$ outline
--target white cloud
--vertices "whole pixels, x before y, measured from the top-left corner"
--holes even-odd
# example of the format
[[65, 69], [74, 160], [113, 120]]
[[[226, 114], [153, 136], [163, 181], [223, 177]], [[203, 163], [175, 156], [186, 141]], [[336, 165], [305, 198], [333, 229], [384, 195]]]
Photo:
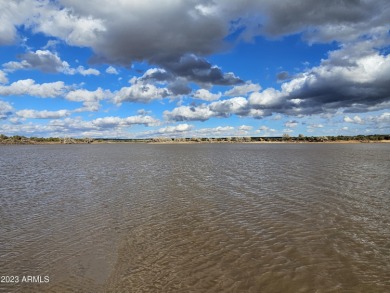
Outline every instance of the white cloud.
[[6, 73], [1, 70], [0, 71], [0, 84], [4, 84], [8, 83], [8, 79]]
[[139, 109], [138, 111], [137, 109], [137, 114], [140, 115], [147, 115], [151, 113], [151, 111], [148, 111], [144, 109]]
[[23, 69], [37, 69], [43, 72], [48, 73], [53, 73], [57, 72], [70, 73], [71, 69], [69, 65], [66, 61], [62, 61], [58, 55], [47, 50], [38, 50], [35, 52], [28, 52], [19, 56], [22, 61], [18, 62], [13, 61], [3, 64], [3, 66], [6, 70], [10, 72]]
[[0, 1], [0, 17], [1, 21], [0, 32], [0, 45], [11, 44], [15, 42], [18, 38], [17, 33], [16, 26], [22, 25], [30, 14], [32, 13], [36, 4], [32, 1]]
[[322, 128], [325, 126], [322, 124], [311, 124], [307, 127], [314, 128]]
[[175, 126], [169, 126], [161, 128], [157, 130], [153, 130], [139, 133], [136, 137], [154, 137], [162, 135], [166, 135], [172, 137], [184, 137], [182, 136], [191, 137], [216, 137], [231, 136], [235, 135], [235, 128], [231, 126], [220, 126], [212, 128], [207, 128], [193, 129], [196, 128], [192, 125], [186, 124], [179, 124]]
[[261, 119], [267, 116], [271, 115], [270, 111], [259, 109], [249, 109], [248, 115], [246, 116], [251, 117], [252, 117], [256, 119]]
[[263, 125], [262, 126], [261, 125], [257, 131], [255, 132], [258, 133], [262, 136], [265, 137], [271, 136], [275, 136], [277, 132], [277, 130], [264, 125]]
[[104, 90], [99, 87], [99, 88], [94, 91], [90, 91], [85, 89], [81, 89], [75, 90], [68, 92], [65, 96], [66, 99], [70, 101], [81, 102], [88, 102], [99, 101], [109, 97], [112, 95], [110, 91], [106, 90]]
[[20, 80], [12, 83], [12, 84], [5, 86], [0, 86], [0, 95], [6, 96], [21, 95], [27, 95], [45, 98], [53, 97], [57, 97], [63, 95], [67, 88], [62, 81], [59, 81], [51, 83], [36, 84], [34, 80], [30, 79]]
[[245, 98], [241, 97], [236, 97], [230, 99], [214, 102], [210, 104], [210, 110], [211, 110], [216, 113], [216, 116], [229, 116], [232, 114], [242, 115], [246, 115], [248, 111], [247, 106], [248, 106], [248, 102]]
[[133, 125], [137, 125], [141, 124], [142, 125], [151, 126], [158, 125], [159, 121], [150, 116], [146, 116], [139, 115], [135, 116], [130, 116], [125, 118], [115, 117], [110, 117], [98, 118], [94, 120], [91, 121], [91, 124], [99, 128], [105, 128], [110, 127], [108, 128], [117, 127], [125, 127]]
[[157, 131], [159, 134], [176, 133], [180, 133], [187, 132], [192, 129], [193, 129], [193, 125], [185, 124], [179, 124], [175, 126], [169, 126], [162, 128], [161, 128]]
[[377, 123], [389, 123], [390, 125], [390, 112], [387, 112], [383, 113], [377, 117], [371, 118], [371, 120], [375, 121]]
[[[63, 7], [61, 10], [54, 2], [45, 1], [42, 3], [36, 3], [34, 8], [27, 23], [27, 25], [31, 27], [34, 32], [41, 32], [47, 35], [54, 36], [66, 41], [70, 45], [83, 47], [95, 44], [99, 36], [106, 31], [106, 28], [103, 20], [93, 16], [93, 9], [96, 11], [100, 9], [101, 3], [90, 3], [90, 13], [88, 13], [84, 16], [75, 13], [75, 9], [70, 7]], [[108, 4], [103, 6], [108, 7]]]
[[298, 126], [298, 122], [294, 120], [291, 120], [284, 123], [285, 128], [286, 127], [291, 128], [296, 128], [294, 127]]
[[210, 128], [203, 128], [193, 131], [192, 135], [196, 137], [217, 137], [228, 136], [232, 136], [235, 134], [234, 130], [236, 129], [235, 128], [231, 126], [216, 126], [218, 127]]
[[239, 85], [235, 86], [231, 89], [225, 92], [224, 95], [229, 96], [244, 96], [252, 92], [257, 92], [261, 90], [261, 86], [258, 84], [254, 84], [249, 81], [243, 85]]
[[277, 121], [282, 119], [282, 115], [278, 114], [274, 116], [273, 115], [272, 120]]
[[81, 118], [70, 118], [51, 120], [48, 125], [54, 130], [63, 133], [74, 131], [99, 131], [103, 130], [120, 131], [124, 128], [136, 125], [154, 126], [159, 125], [159, 121], [150, 116], [144, 116], [138, 115], [136, 116], [131, 116], [123, 118], [119, 117], [111, 116], [99, 118], [89, 121], [82, 120]]
[[193, 97], [199, 99], [207, 101], [211, 101], [218, 100], [222, 95], [220, 92], [216, 94], [214, 94], [209, 91], [205, 89], [198, 89], [193, 95]]
[[0, 119], [5, 119], [12, 114], [13, 108], [8, 102], [2, 101], [0, 99]]
[[205, 121], [213, 117], [228, 117], [234, 114], [242, 116], [255, 115], [255, 113], [251, 113], [250, 109], [247, 108], [248, 104], [247, 100], [242, 97], [236, 97], [230, 99], [213, 102], [209, 105], [203, 104], [196, 106], [181, 106], [176, 108], [171, 111], [164, 111], [164, 116], [166, 120], [173, 121], [181, 121], [194, 120]]
[[106, 73], [111, 74], [118, 75], [119, 73], [116, 68], [112, 67], [114, 66], [110, 66], [106, 69]]
[[41, 48], [44, 49], [56, 49], [57, 45], [60, 44], [60, 41], [56, 40], [48, 40], [46, 45], [43, 47]]
[[90, 68], [86, 70], [83, 66], [79, 66], [76, 68], [71, 68], [68, 62], [62, 60], [58, 55], [47, 50], [38, 50], [34, 52], [28, 52], [19, 56], [22, 61], [18, 62], [13, 61], [2, 64], [6, 71], [11, 72], [18, 70], [30, 70], [34, 69], [39, 70], [45, 73], [62, 73], [66, 74], [71, 75], [78, 73], [84, 76], [89, 75], [99, 75], [100, 73], [98, 70]]
[[251, 105], [266, 106], [268, 107], [277, 106], [283, 103], [284, 99], [283, 98], [284, 94], [281, 92], [272, 88], [268, 88], [261, 92], [255, 92], [249, 95], [249, 102]]
[[357, 115], [352, 118], [348, 117], [350, 116], [345, 116], [344, 118], [344, 122], [358, 124], [363, 124], [365, 123], [363, 119], [359, 116]]
[[133, 102], [148, 103], [154, 100], [163, 98], [169, 95], [169, 91], [165, 88], [159, 88], [152, 84], [146, 84], [138, 82], [134, 79], [131, 80], [133, 84], [129, 87], [122, 87], [119, 91], [115, 92], [115, 94], [113, 98], [113, 102], [117, 104], [121, 104], [123, 102]]
[[208, 106], [204, 105], [201, 105], [196, 107], [186, 106], [181, 106], [176, 108], [171, 111], [164, 111], [163, 114], [165, 119], [169, 121], [189, 121], [194, 120], [205, 121], [214, 116], [216, 114], [210, 110]]
[[104, 90], [99, 87], [99, 88], [94, 91], [91, 91], [83, 89], [74, 90], [69, 92], [65, 95], [65, 99], [71, 101], [77, 102], [81, 102], [83, 103], [83, 107], [76, 110], [76, 112], [90, 111], [92, 112], [97, 111], [100, 109], [101, 105], [100, 106], [100, 101], [107, 99], [111, 99], [113, 95], [109, 90]]
[[76, 70], [76, 72], [77, 72], [84, 76], [90, 75], [94, 75], [96, 76], [100, 75], [100, 71], [96, 69], [90, 68], [86, 69], [82, 66], [78, 66]]
[[46, 110], [40, 111], [28, 109], [24, 109], [24, 110], [17, 111], [15, 114], [20, 117], [22, 118], [41, 119], [56, 119], [66, 117], [70, 115], [72, 111], [67, 110], [49, 111]]
[[[285, 0], [282, 5], [271, 0], [250, 0], [239, 6], [235, 1], [180, 1], [160, 0], [158, 10], [153, 0], [139, 2], [115, 0], [109, 2], [98, 0], [83, 1], [75, 0], [63, 0], [59, 2], [45, 1], [20, 1], [16, 4], [9, 0], [2, 4], [4, 23], [3, 34], [4, 42], [15, 38], [15, 25], [27, 24], [35, 31], [60, 38], [71, 45], [92, 47], [98, 55], [117, 63], [119, 62], [128, 63], [134, 60], [148, 60], [181, 55], [188, 52], [197, 52], [201, 55], [213, 53], [220, 49], [224, 38], [227, 34], [236, 32], [240, 40], [249, 40], [258, 35], [279, 36], [304, 32], [305, 38], [312, 42], [350, 41], [363, 36], [376, 34], [380, 31], [388, 31], [388, 12], [386, 0], [376, 0], [374, 7], [370, 1], [346, 2], [341, 5], [337, 1], [324, 3], [320, 1], [300, 0]], [[149, 20], [152, 19], [159, 19], [158, 23]], [[176, 21], [172, 22], [173, 17]]]
[[253, 127], [251, 126], [246, 125], [242, 125], [237, 128], [241, 131], [249, 131], [253, 129]]

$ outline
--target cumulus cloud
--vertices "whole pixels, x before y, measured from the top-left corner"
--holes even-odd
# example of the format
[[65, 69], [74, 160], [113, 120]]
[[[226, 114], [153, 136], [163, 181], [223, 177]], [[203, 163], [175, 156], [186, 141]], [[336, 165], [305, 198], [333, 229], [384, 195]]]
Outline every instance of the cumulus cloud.
[[276, 134], [277, 130], [264, 125], [260, 126], [258, 130], [255, 132], [258, 133], [262, 136], [265, 137], [270, 136], [274, 136]]
[[8, 83], [8, 79], [6, 73], [1, 70], [0, 71], [0, 84], [4, 84]]
[[303, 102], [298, 106], [306, 109], [302, 112], [317, 113], [340, 108], [348, 108], [347, 111], [352, 112], [355, 110], [380, 104], [390, 99], [390, 56], [384, 56], [372, 51], [371, 54], [356, 57], [350, 56], [351, 60], [354, 64], [347, 66], [341, 66], [333, 62], [332, 57], [319, 66], [314, 68], [302, 76], [293, 80], [284, 86], [290, 101], [294, 99], [299, 98]]
[[74, 90], [69, 92], [64, 96], [66, 100], [77, 102], [81, 102], [83, 103], [83, 107], [76, 110], [76, 112], [91, 111], [98, 111], [100, 108], [100, 101], [107, 99], [107, 100], [112, 98], [113, 94], [108, 90], [104, 90], [99, 87], [99, 88], [94, 91], [84, 90], [86, 89], [80, 89]]
[[209, 91], [205, 89], [198, 89], [193, 95], [194, 98], [199, 99], [206, 101], [211, 101], [218, 100], [222, 95], [220, 92], [216, 94], [214, 94]]
[[8, 102], [2, 101], [0, 99], [0, 119], [5, 119], [7, 118], [11, 115], [13, 111], [13, 107]]
[[[359, 51], [354, 54], [353, 48], [348, 45], [331, 53], [328, 59], [323, 60], [320, 65], [312, 68], [298, 75], [289, 81], [282, 84], [280, 90], [268, 88], [260, 92], [253, 92], [248, 99], [252, 109], [265, 109], [270, 112], [291, 115], [306, 115], [335, 112], [339, 109], [344, 109], [345, 112], [362, 112], [378, 110], [388, 107], [388, 101], [390, 97], [390, 55], [381, 55], [373, 49], [369, 49], [363, 54]], [[348, 56], [348, 65], [340, 60], [340, 55]]]
[[84, 76], [90, 75], [94, 75], [96, 76], [100, 75], [100, 71], [96, 69], [92, 68], [85, 69], [83, 66], [78, 66], [76, 70], [74, 71], [78, 73], [79, 73]]
[[111, 66], [110, 66], [106, 69], [106, 73], [116, 75], [120, 74], [119, 73], [115, 67]]
[[14, 113], [18, 116], [22, 118], [41, 119], [56, 119], [66, 117], [70, 115], [72, 111], [67, 110], [49, 111], [46, 110], [40, 111], [29, 109], [25, 109], [23, 110], [17, 111]]
[[258, 84], [254, 84], [250, 81], [249, 81], [244, 84], [235, 86], [231, 89], [225, 92], [224, 95], [227, 96], [244, 96], [252, 92], [257, 92], [261, 90], [261, 86]]
[[[3, 4], [4, 8], [10, 15], [6, 26], [11, 35], [16, 35], [15, 26], [23, 23], [35, 32], [41, 32], [47, 35], [59, 38], [72, 45], [92, 48], [96, 54], [94, 60], [97, 61], [128, 66], [135, 61], [147, 61], [151, 64], [155, 64], [166, 69], [176, 76], [183, 77], [193, 82], [226, 85], [233, 85], [242, 81], [232, 73], [223, 73], [221, 69], [210, 64], [205, 58], [201, 57], [220, 50], [223, 46], [223, 38], [229, 33], [230, 25], [230, 19], [224, 19], [213, 3], [206, 1], [173, 1], [164, 0], [157, 10], [154, 1], [145, 1], [141, 4], [116, 0], [108, 5], [103, 5], [99, 1], [85, 4], [78, 1], [64, 0], [57, 2], [47, 1], [21, 1], [17, 4]], [[15, 17], [14, 24], [12, 18], [13, 14], [20, 14], [19, 20]], [[20, 13], [17, 6], [27, 7]], [[25, 66], [25, 64], [11, 64], [11, 66]], [[149, 20], [158, 18], [158, 22]]]
[[293, 128], [297, 127], [299, 123], [297, 123], [299, 122], [295, 120], [291, 120], [286, 122], [285, 121], [284, 126], [289, 128]]
[[63, 134], [75, 132], [85, 132], [89, 131], [97, 134], [100, 133], [104, 133], [101, 131], [121, 131], [122, 129], [136, 125], [154, 126], [159, 125], [159, 121], [150, 116], [144, 116], [138, 115], [136, 116], [131, 116], [123, 118], [119, 117], [111, 116], [99, 118], [89, 121], [84, 120], [80, 118], [72, 118], [58, 119], [52, 120], [47, 124], [48, 131], [61, 133]]
[[389, 128], [390, 126], [390, 112], [385, 112], [376, 117], [369, 117], [369, 121], [376, 123], [383, 124], [387, 124]]
[[214, 137], [231, 136], [235, 135], [235, 128], [231, 126], [216, 126], [218, 127], [208, 128], [203, 128], [193, 131], [193, 136], [198, 137]]
[[84, 120], [80, 117], [76, 118], [68, 118], [51, 120], [46, 124], [37, 124], [31, 123], [14, 125], [16, 124], [0, 124], [0, 133], [15, 134], [21, 134], [29, 136], [46, 136], [61, 137], [65, 136], [78, 137], [112, 137], [114, 133], [116, 137], [129, 137], [130, 135], [128, 129], [134, 125], [156, 126], [159, 125], [159, 121], [149, 116], [132, 116], [124, 118], [114, 117], [97, 118], [91, 121]]
[[161, 0], [157, 9], [154, 1], [148, 0], [141, 2], [114, 0], [107, 5], [100, 0], [83, 1], [73, 0], [62, 0], [55, 2], [47, 0], [39, 1], [20, 0], [20, 1], [5, 1], [1, 3], [2, 20], [1, 43], [8, 43], [16, 39], [16, 26], [23, 24], [32, 28], [34, 32], [39, 32], [65, 40], [70, 45], [91, 47], [100, 59], [114, 63], [127, 65], [135, 60], [145, 60], [159, 65], [169, 60], [178, 60], [177, 57], [191, 53], [202, 56], [224, 49], [224, 39], [228, 34], [236, 33], [238, 39], [249, 40], [258, 35], [279, 36], [303, 32], [309, 41], [314, 42], [347, 41], [382, 31], [388, 31], [388, 20], [389, 8], [387, 0], [368, 1], [347, 1], [331, 0], [327, 1], [295, 0], [284, 0], [276, 2], [272, 0], [247, 0], [244, 4], [233, 1], [210, 1], [206, 0], [190, 1], [177, 1]]
[[204, 104], [203, 104], [199, 106], [182, 106], [175, 108], [171, 111], [164, 111], [163, 113], [165, 120], [172, 121], [205, 121], [209, 119], [215, 115], [215, 113], [209, 109], [209, 107]]
[[139, 137], [154, 137], [158, 136], [165, 135], [172, 137], [184, 137], [182, 136], [191, 137], [223, 137], [236, 135], [235, 127], [229, 126], [219, 126], [211, 128], [202, 128], [196, 129], [193, 125], [185, 124], [177, 124], [179, 125], [163, 127], [157, 130], [152, 130], [143, 132], [138, 134]]
[[343, 120], [345, 121], [343, 122], [358, 124], [364, 124], [364, 120], [359, 116], [357, 115], [352, 118], [348, 117], [350, 116], [345, 116]]
[[[277, 113], [297, 116], [341, 112], [347, 114], [388, 109], [390, 105], [390, 57], [386, 50], [380, 51], [390, 45], [388, 20], [390, 8], [387, 0], [367, 1], [354, 0], [350, 1], [331, 0], [327, 1], [297, 0], [247, 0], [244, 4], [231, 0], [160, 1], [157, 10], [155, 1], [149, 0], [141, 2], [113, 0], [108, 6], [103, 0], [80, 1], [76, 0], [40, 1], [20, 0], [0, 2], [0, 44], [9, 44], [18, 40], [17, 27], [24, 27], [30, 31], [61, 40], [69, 45], [91, 48], [95, 55], [91, 61], [108, 63], [107, 73], [115, 75], [115, 65], [128, 67], [135, 61], [143, 61], [156, 67], [146, 71], [142, 77], [115, 92], [105, 92], [103, 98], [100, 92], [89, 95], [87, 91], [65, 95], [68, 89], [62, 82], [37, 84], [32, 79], [20, 80], [8, 85], [0, 85], [0, 94], [4, 96], [19, 95], [28, 95], [40, 97], [52, 97], [65, 96], [69, 100], [83, 103], [83, 109], [98, 110], [102, 99], [110, 98], [114, 103], [131, 102], [145, 103], [169, 96], [186, 95], [192, 93], [189, 84], [195, 83], [204, 90], [197, 91], [192, 95], [209, 103], [198, 105], [181, 106], [164, 113], [164, 118], [173, 121], [199, 120], [204, 121], [213, 117], [228, 117], [232, 114], [260, 118]], [[301, 33], [308, 43], [337, 41], [339, 49], [332, 51], [319, 65], [292, 76], [285, 72], [279, 74], [280, 87], [262, 89], [259, 84], [245, 83], [233, 73], [214, 65], [207, 60], [207, 55], [225, 50], [229, 45], [226, 40], [247, 41], [256, 36], [277, 37]], [[4, 71], [27, 70], [36, 69], [46, 73], [98, 75], [99, 70], [81, 67], [73, 68], [45, 46], [43, 50], [29, 51], [19, 56], [20, 60], [3, 64]], [[220, 100], [219, 93], [210, 92], [213, 85], [234, 86], [223, 94], [234, 99]], [[8, 84], [6, 73], [0, 70], [0, 83]], [[352, 114], [344, 122], [356, 123]]]
[[233, 72], [224, 73], [220, 67], [214, 66], [210, 63], [204, 58], [199, 57], [193, 54], [187, 54], [175, 59], [164, 60], [164, 61], [160, 63], [164, 68], [176, 76], [184, 77], [189, 81], [195, 82], [200, 84], [211, 85], [234, 85], [239, 84], [243, 82], [239, 77], [235, 76]]
[[241, 97], [237, 97], [229, 99], [215, 102], [214, 102], [209, 105], [211, 111], [215, 112], [215, 116], [220, 116], [227, 117], [231, 115], [232, 114], [243, 115], [247, 115], [248, 111], [248, 102], [245, 98]]
[[176, 96], [179, 95], [186, 95], [191, 93], [192, 91], [193, 90], [189, 87], [188, 82], [185, 78], [179, 77], [178, 77], [168, 84], [168, 89], [172, 94]]
[[130, 116], [125, 118], [115, 117], [108, 117], [98, 118], [96, 119], [91, 121], [91, 124], [99, 128], [108, 128], [120, 126], [121, 127], [125, 126], [129, 126], [139, 124], [147, 126], [156, 125], [158, 125], [159, 121], [150, 116], [136, 115], [138, 116]]
[[322, 128], [325, 126], [322, 124], [312, 124], [308, 125], [308, 128]]
[[[67, 7], [72, 7], [73, 11], [67, 13], [68, 22], [72, 16], [77, 19], [90, 17], [90, 24], [94, 29], [88, 27], [87, 31], [91, 33], [91, 38], [85, 41], [100, 57], [115, 63], [128, 64], [137, 60], [147, 60], [155, 64], [190, 52], [203, 55], [214, 52], [216, 48], [220, 47], [222, 38], [228, 33], [228, 26], [221, 18], [212, 11], [214, 5], [205, 1], [160, 1], [157, 9], [154, 1], [133, 2], [113, 1], [103, 9], [101, 4], [86, 3], [70, 0], [64, 0], [60, 2]], [[53, 28], [51, 32], [46, 29], [46, 33], [60, 35], [61, 22], [52, 23]], [[149, 20], [158, 19], [158, 22]], [[78, 21], [71, 21], [72, 24]], [[47, 20], [42, 22], [47, 24]], [[125, 11], [126, 17], [123, 17]]]
[[185, 124], [179, 124], [175, 126], [169, 126], [162, 128], [160, 128], [157, 132], [160, 134], [166, 134], [179, 133], [186, 132], [192, 129], [193, 129], [193, 125]]
[[11, 72], [16, 70], [27, 69], [36, 69], [46, 73], [67, 72], [70, 70], [70, 66], [66, 61], [62, 61], [57, 55], [47, 50], [38, 50], [35, 52], [29, 52], [22, 54], [17, 57], [23, 61], [17, 62], [13, 61], [3, 64], [3, 66], [6, 70]]
[[[327, 59], [322, 60], [319, 65], [297, 75], [290, 80], [282, 83], [280, 89], [268, 88], [261, 91], [252, 91], [247, 99], [240, 97], [227, 100], [222, 100], [198, 107], [181, 108], [174, 111], [177, 115], [166, 113], [171, 119], [181, 121], [186, 119], [186, 115], [195, 121], [197, 116], [202, 122], [212, 117], [228, 117], [233, 114], [241, 116], [250, 116], [256, 118], [262, 118], [274, 114], [282, 114], [300, 117], [307, 115], [342, 112], [347, 113], [359, 113], [387, 109], [390, 105], [390, 55], [381, 54], [366, 44], [359, 42], [353, 46], [352, 44], [343, 46], [339, 49], [330, 53]], [[354, 52], [355, 47], [362, 49]], [[229, 94], [240, 88], [236, 87]]]
[[387, 18], [390, 9], [386, 0], [380, 0], [375, 2], [375, 6], [371, 1], [344, 1], [332, 0], [324, 2], [322, 1], [298, 0], [284, 0], [276, 2], [271, 0], [266, 0], [262, 1], [251, 1], [256, 7], [250, 7], [254, 10], [250, 15], [262, 14], [268, 16], [257, 22], [248, 22], [245, 18], [241, 21], [247, 24], [247, 30], [242, 33], [248, 38], [256, 34], [261, 34], [271, 36], [277, 36], [286, 35], [303, 32], [306, 39], [310, 42], [315, 42], [348, 41], [383, 30], [388, 24]]
[[165, 83], [174, 79], [174, 77], [172, 74], [161, 68], [150, 68], [137, 80], [139, 81], [149, 83], [155, 82], [160, 83]]
[[285, 94], [282, 92], [273, 88], [268, 88], [261, 92], [256, 92], [252, 93], [249, 97], [249, 100], [250, 104], [254, 106], [258, 106], [264, 108], [274, 108], [282, 106], [285, 100], [284, 98]]
[[166, 120], [173, 121], [190, 121], [192, 120], [205, 121], [213, 117], [228, 117], [233, 114], [245, 116], [250, 114], [250, 110], [248, 107], [248, 102], [245, 98], [241, 97], [237, 97], [229, 99], [213, 102], [208, 105], [204, 104], [193, 106], [181, 106], [176, 108], [171, 111], [164, 111], [164, 116]]
[[[302, 33], [309, 42], [335, 42], [352, 43], [364, 38], [388, 39], [388, 18], [390, 8], [386, 0], [375, 1], [375, 5], [370, 1], [346, 1], [332, 0], [328, 1], [292, 0], [275, 1], [271, 0], [250, 0], [239, 4], [235, 1], [176, 1], [162, 0], [157, 10], [155, 2], [150, 0], [139, 2], [115, 0], [104, 6], [101, 0], [84, 1], [72, 0], [48, 1], [33, 1], [21, 0], [16, 2], [6, 1], [1, 3], [2, 29], [0, 43], [8, 43], [16, 38], [16, 27], [23, 24], [35, 32], [58, 38], [72, 45], [92, 48], [96, 55], [93, 60], [128, 66], [135, 61], [146, 61], [162, 68], [175, 79], [180, 76], [190, 82], [206, 85], [237, 85], [243, 81], [231, 72], [226, 73], [206, 60], [205, 56], [223, 50], [227, 47], [224, 41], [229, 34], [235, 34], [238, 40], [249, 40], [256, 36], [279, 36]], [[8, 64], [8, 68], [28, 68], [32, 66], [49, 72], [67, 67], [53, 56], [45, 55], [45, 65], [40, 61], [38, 52], [26, 53], [22, 62]], [[244, 87], [226, 92], [231, 96], [242, 96], [245, 91]], [[171, 87], [181, 93], [188, 93], [188, 89], [182, 83]], [[310, 89], [320, 92], [320, 82]], [[98, 72], [79, 69], [80, 72], [96, 74]], [[259, 87], [245, 90], [259, 92]], [[317, 98], [305, 103], [314, 103]], [[308, 77], [315, 78], [315, 72]]]
[[[102, 6], [98, 3], [93, 3], [89, 6], [90, 12], [83, 15], [79, 14], [71, 5], [69, 6], [64, 3], [48, 1], [49, 0], [37, 1], [22, 0], [17, 2], [19, 2], [19, 6], [27, 6], [30, 1], [30, 13], [24, 13], [26, 26], [31, 28], [36, 33], [40, 32], [50, 36], [56, 37], [66, 41], [70, 45], [85, 47], [93, 46], [101, 35], [108, 30], [107, 29], [104, 22], [95, 12], [99, 10], [98, 6]], [[103, 5], [107, 7], [112, 5]]]
[[169, 91], [165, 88], [159, 88], [152, 84], [134, 83], [129, 87], [123, 87], [118, 91], [114, 94], [113, 103], [120, 104], [124, 102], [131, 102], [148, 103], [154, 100], [160, 99], [169, 96]]
[[[206, 55], [222, 49], [224, 36], [236, 31], [241, 39], [248, 40], [258, 35], [278, 36], [303, 32], [310, 41], [340, 41], [347, 40], [383, 29], [388, 23], [387, 17], [389, 9], [386, 0], [377, 0], [373, 6], [371, 1], [344, 1], [332, 0], [324, 2], [305, 0], [284, 0], [280, 3], [270, 0], [250, 0], [239, 4], [235, 1], [160, 1], [158, 9], [153, 1], [149, 0], [138, 3], [129, 1], [125, 2], [119, 0], [111, 1], [109, 5], [102, 5], [101, 1], [95, 0], [86, 2], [74, 0], [62, 0], [58, 2], [63, 8], [49, 1], [33, 5], [29, 17], [35, 30], [66, 40], [69, 44], [92, 47], [98, 55], [112, 62], [126, 64], [136, 60], [147, 60], [153, 63], [190, 53]], [[30, 16], [38, 12], [40, 12], [40, 18]], [[20, 6], [27, 6], [26, 1], [21, 1]], [[10, 10], [12, 5], [6, 4], [4, 8]], [[158, 18], [158, 22], [149, 20]], [[13, 29], [8, 25], [8, 29]]]
[[67, 88], [62, 81], [52, 82], [54, 83], [48, 83], [36, 84], [34, 80], [30, 79], [20, 80], [12, 83], [12, 84], [5, 86], [0, 86], [0, 95], [7, 96], [27, 95], [45, 98], [50, 98], [57, 97], [63, 95]]
[[45, 73], [62, 73], [72, 75], [78, 73], [85, 76], [88, 75], [99, 75], [100, 73], [98, 70], [90, 68], [86, 70], [83, 66], [79, 66], [76, 68], [71, 68], [68, 62], [62, 60], [58, 55], [47, 50], [38, 50], [34, 52], [29, 52], [22, 54], [17, 57], [23, 61], [17, 62], [13, 61], [2, 64], [6, 71], [12, 72], [18, 70], [30, 70], [34, 69], [39, 70]]
[[237, 128], [241, 131], [249, 131], [253, 129], [253, 127], [251, 126], [246, 125], [242, 125]]
[[0, 1], [0, 17], [2, 24], [0, 27], [0, 45], [8, 45], [14, 43], [18, 38], [17, 31], [16, 27], [25, 23], [27, 19], [32, 13], [37, 3], [35, 3], [32, 1]]

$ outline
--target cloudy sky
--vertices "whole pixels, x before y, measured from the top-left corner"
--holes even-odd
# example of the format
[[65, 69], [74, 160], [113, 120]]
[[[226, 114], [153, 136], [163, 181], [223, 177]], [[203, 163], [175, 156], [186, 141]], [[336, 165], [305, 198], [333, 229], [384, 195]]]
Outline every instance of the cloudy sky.
[[390, 0], [332, 0], [324, 1], [302, 0], [141, 0], [56, 0], [0, 0], [0, 132], [5, 135], [139, 138], [160, 136], [185, 137], [249, 136], [312, 135], [345, 135], [390, 133]]

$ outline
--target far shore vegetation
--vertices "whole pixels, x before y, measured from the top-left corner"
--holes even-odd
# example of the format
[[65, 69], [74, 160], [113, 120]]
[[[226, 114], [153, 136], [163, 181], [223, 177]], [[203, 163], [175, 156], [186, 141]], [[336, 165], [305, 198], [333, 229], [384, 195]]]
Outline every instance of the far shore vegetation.
[[314, 143], [349, 142], [363, 143], [372, 142], [390, 142], [390, 135], [379, 134], [369, 135], [343, 136], [345, 135], [333, 136], [305, 136], [301, 134], [295, 137], [285, 134], [279, 137], [252, 137], [248, 136], [242, 137], [217, 137], [213, 138], [183, 137], [160, 137], [141, 139], [108, 138], [89, 138], [53, 137], [44, 138], [42, 137], [29, 137], [17, 135], [11, 136], [0, 134], [0, 144], [6, 145], [23, 144], [69, 144], [114, 143], [255, 143], [280, 142], [301, 143], [310, 142]]

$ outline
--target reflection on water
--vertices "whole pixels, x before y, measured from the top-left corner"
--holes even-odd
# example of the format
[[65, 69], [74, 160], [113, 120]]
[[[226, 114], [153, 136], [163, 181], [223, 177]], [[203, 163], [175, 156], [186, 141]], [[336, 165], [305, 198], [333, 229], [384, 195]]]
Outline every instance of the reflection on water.
[[390, 197], [389, 192], [390, 144], [235, 144], [161, 145], [114, 144], [108, 145], [1, 146], [0, 151], [0, 275], [33, 275], [50, 276], [48, 284], [0, 284], [0, 292], [246, 292], [390, 292]]

